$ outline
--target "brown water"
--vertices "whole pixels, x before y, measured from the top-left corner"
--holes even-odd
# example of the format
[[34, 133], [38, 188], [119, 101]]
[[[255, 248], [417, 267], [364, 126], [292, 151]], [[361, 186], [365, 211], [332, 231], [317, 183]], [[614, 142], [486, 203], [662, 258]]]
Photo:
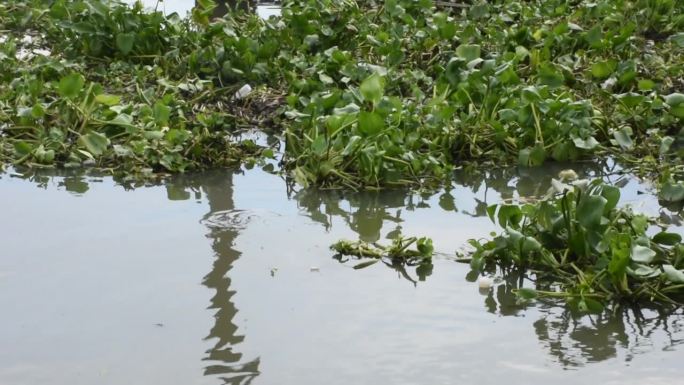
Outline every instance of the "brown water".
[[[684, 337], [683, 310], [623, 309], [597, 316], [576, 317], [557, 304], [539, 303], [523, 308], [517, 305], [510, 289], [519, 285], [518, 277], [506, 277], [494, 290], [480, 294], [476, 283], [467, 281], [468, 266], [453, 261], [454, 252], [469, 238], [485, 236], [495, 228], [483, 214], [485, 205], [505, 198], [544, 193], [557, 169], [460, 174], [451, 190], [424, 195], [393, 191], [383, 193], [291, 192], [279, 177], [257, 170], [237, 174], [225, 170], [177, 177], [163, 184], [132, 189], [105, 177], [48, 173], [39, 175], [12, 170], [0, 175], [0, 385], [159, 384], [528, 384], [533, 383], [684, 384], [680, 369]], [[432, 272], [399, 271], [380, 263], [359, 271], [333, 257], [327, 246], [340, 238], [384, 241], [397, 233], [431, 236], [438, 251]], [[623, 200], [655, 214], [658, 208], [647, 187], [632, 179], [614, 175], [607, 178], [623, 187]]]

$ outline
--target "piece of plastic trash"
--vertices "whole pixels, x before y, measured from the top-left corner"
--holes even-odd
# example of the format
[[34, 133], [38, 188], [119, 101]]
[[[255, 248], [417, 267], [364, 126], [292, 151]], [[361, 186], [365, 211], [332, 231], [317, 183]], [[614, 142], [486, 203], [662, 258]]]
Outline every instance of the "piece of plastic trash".
[[488, 289], [492, 287], [494, 283], [494, 281], [492, 278], [488, 277], [480, 277], [478, 280], [478, 284], [480, 289]]
[[252, 87], [248, 84], [244, 84], [234, 95], [234, 99], [242, 99], [249, 95], [252, 91]]

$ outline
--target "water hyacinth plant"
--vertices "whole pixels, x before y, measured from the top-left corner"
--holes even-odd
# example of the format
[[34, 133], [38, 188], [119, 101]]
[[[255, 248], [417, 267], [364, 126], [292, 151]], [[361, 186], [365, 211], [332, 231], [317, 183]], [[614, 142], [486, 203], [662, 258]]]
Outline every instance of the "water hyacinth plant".
[[417, 283], [406, 271], [406, 267], [414, 267], [419, 280], [423, 281], [431, 274], [433, 269], [432, 260], [434, 249], [431, 238], [421, 237], [404, 237], [400, 235], [393, 239], [391, 244], [386, 246], [376, 243], [370, 243], [359, 241], [340, 240], [329, 247], [337, 254], [333, 257], [343, 263], [353, 258], [361, 261], [354, 265], [353, 269], [362, 269], [380, 262], [395, 270], [410, 282]]
[[684, 293], [684, 245], [680, 234], [668, 231], [651, 218], [634, 212], [628, 207], [618, 207], [620, 193], [617, 188], [596, 180], [590, 183], [585, 180], [572, 186], [557, 182], [554, 195], [533, 204], [517, 205], [509, 204], [493, 205], [488, 208], [489, 217], [505, 230], [491, 240], [472, 240], [471, 267], [476, 271], [484, 271], [499, 266], [520, 269], [535, 277], [537, 289], [519, 289], [520, 298], [529, 299], [539, 296], [563, 297], [584, 311], [598, 311], [606, 301], [651, 301], [671, 303], [681, 303]]
[[[684, 32], [684, 4], [675, 0], [608, 0], [597, 3], [556, 0], [540, 2], [476, 1], [468, 8], [443, 7], [443, 3], [429, 0], [323, 0], [283, 1], [281, 16], [265, 20], [237, 9], [220, 19], [212, 19], [215, 4], [210, 0], [200, 0], [188, 19], [145, 9], [138, 3], [131, 6], [116, 0], [9, 0], [0, 5], [0, 77], [0, 160], [36, 166], [89, 164], [130, 173], [144, 169], [175, 172], [222, 165], [267, 154], [230, 136], [248, 125], [283, 133], [286, 144], [281, 170], [301, 185], [359, 189], [406, 185], [438, 184], [450, 177], [453, 168], [467, 162], [492, 162], [533, 166], [548, 162], [612, 155], [637, 171], [679, 183], [684, 172], [681, 166], [684, 110]], [[245, 100], [232, 97], [246, 83], [256, 90]]]

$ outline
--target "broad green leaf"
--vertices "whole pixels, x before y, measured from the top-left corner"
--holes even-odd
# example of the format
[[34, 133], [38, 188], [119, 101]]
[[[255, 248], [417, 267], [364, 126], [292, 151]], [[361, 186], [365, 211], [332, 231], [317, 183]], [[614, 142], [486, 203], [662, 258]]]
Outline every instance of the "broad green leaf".
[[499, 206], [498, 214], [497, 218], [500, 226], [504, 228], [510, 226], [514, 228], [518, 228], [519, 224], [523, 217], [522, 212], [519, 206], [507, 204], [504, 204]]
[[632, 131], [630, 127], [624, 127], [621, 129], [613, 132], [613, 136], [622, 149], [627, 150], [631, 150], [634, 144], [631, 137]]
[[363, 111], [359, 113], [358, 120], [358, 127], [360, 132], [366, 135], [373, 135], [379, 133], [383, 129], [384, 125], [384, 121], [382, 117], [379, 113], [375, 112], [369, 112]]
[[373, 74], [367, 78], [361, 83], [360, 87], [360, 91], [365, 101], [371, 101], [374, 105], [378, 103], [384, 94], [384, 81], [382, 77], [377, 74]]
[[673, 246], [678, 244], [682, 242], [682, 236], [676, 233], [664, 232], [660, 232], [653, 236], [652, 241], [656, 243], [664, 245]]
[[651, 80], [647, 79], [643, 79], [638, 81], [638, 89], [641, 91], [649, 91], [653, 90], [655, 86], [655, 82]]
[[69, 99], [73, 99], [77, 97], [80, 93], [85, 85], [85, 81], [84, 77], [80, 74], [76, 73], [72, 73], [60, 79], [58, 87], [58, 92], [61, 96]]
[[481, 51], [481, 47], [479, 45], [467, 44], [463, 44], [456, 48], [456, 52], [457, 56], [464, 60], [466, 62], [470, 62], [475, 59], [480, 58]]
[[614, 71], [616, 65], [614, 61], [603, 61], [595, 63], [591, 66], [591, 73], [594, 78], [600, 79], [604, 79], [609, 77]]
[[600, 224], [607, 201], [604, 197], [593, 195], [584, 195], [578, 204], [576, 212], [578, 222], [587, 229], [596, 229]]
[[525, 300], [531, 300], [536, 299], [539, 295], [537, 291], [537, 290], [529, 288], [520, 288], [515, 291], [516, 296], [520, 299]]
[[563, 85], [565, 81], [563, 74], [558, 71], [550, 64], [547, 64], [540, 67], [538, 71], [538, 78], [540, 83], [548, 86], [551, 88], [557, 88]]
[[523, 240], [521, 249], [524, 254], [528, 254], [532, 252], [537, 252], [541, 250], [542, 246], [536, 239], [532, 237], [526, 236]]
[[661, 273], [659, 269], [654, 267], [638, 264], [637, 263], [635, 268], [627, 268], [627, 271], [630, 275], [641, 278], [651, 278], [659, 276]]
[[617, 205], [619, 201], [620, 197], [620, 191], [618, 187], [608, 185], [604, 185], [601, 189], [601, 196], [606, 199], [606, 205], [605, 210], [608, 211], [613, 210]]
[[639, 245], [632, 246], [631, 256], [631, 260], [638, 263], [648, 264], [652, 262], [656, 255], [656, 252], [647, 247]]
[[135, 39], [135, 33], [119, 33], [116, 37], [116, 45], [120, 52], [124, 55], [129, 54], [132, 50], [134, 45]]
[[680, 182], [676, 183], [672, 181], [666, 181], [662, 186], [659, 194], [659, 198], [667, 202], [675, 202], [684, 201], [684, 182]]
[[580, 149], [591, 150], [595, 148], [599, 145], [598, 141], [593, 137], [591, 136], [585, 139], [582, 138], [578, 136], [572, 136], [573, 143], [575, 147]]
[[86, 148], [89, 152], [95, 156], [101, 155], [107, 148], [110, 142], [108, 138], [102, 134], [95, 132], [90, 132], [90, 133], [83, 135], [79, 138], [79, 143]]
[[645, 96], [637, 93], [630, 92], [617, 95], [617, 97], [625, 106], [629, 108], [633, 108], [639, 105], [644, 102]]
[[319, 135], [311, 144], [311, 148], [314, 153], [320, 157], [321, 156], [327, 151], [328, 147], [327, 143], [324, 136], [323, 135]]
[[671, 40], [677, 45], [681, 48], [684, 48], [684, 32], [680, 32], [670, 36], [669, 39]]
[[106, 94], [100, 94], [95, 97], [95, 101], [101, 104], [102, 104], [109, 106], [119, 105], [121, 99], [119, 96]]
[[667, 264], [666, 264], [662, 266], [664, 273], [668, 280], [674, 283], [684, 283], [684, 272], [681, 270], [677, 270], [674, 266]]
[[605, 307], [601, 303], [591, 298], [585, 297], [580, 300], [578, 305], [581, 312], [596, 313], [601, 313]]
[[675, 140], [672, 136], [666, 136], [662, 138], [659, 150], [659, 155], [663, 156], [668, 153], [671, 147]]
[[671, 106], [677, 106], [681, 104], [684, 104], [684, 94], [680, 93], [673, 93], [663, 97], [664, 98], [666, 103]]
[[34, 149], [33, 145], [27, 142], [19, 140], [20, 141], [15, 141], [13, 146], [16, 154], [18, 158], [20, 158], [27, 155], [31, 153]]
[[153, 115], [156, 123], [162, 125], [168, 124], [170, 117], [171, 109], [163, 103], [157, 100], [153, 107]]

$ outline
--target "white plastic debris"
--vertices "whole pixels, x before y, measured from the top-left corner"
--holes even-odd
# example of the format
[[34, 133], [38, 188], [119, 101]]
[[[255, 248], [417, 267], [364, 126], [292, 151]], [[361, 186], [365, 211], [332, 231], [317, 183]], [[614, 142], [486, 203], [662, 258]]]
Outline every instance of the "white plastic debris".
[[492, 278], [488, 277], [480, 277], [478, 280], [478, 284], [480, 289], [488, 289], [492, 287], [494, 283], [494, 281]]
[[570, 169], [567, 169], [560, 171], [558, 175], [560, 180], [565, 181], [573, 181], [578, 179], [578, 175], [574, 170]]
[[234, 99], [242, 99], [249, 95], [252, 91], [252, 87], [248, 84], [244, 84], [234, 95]]
[[310, 272], [320, 272], [320, 268], [315, 266], [311, 266], [310, 268]]

